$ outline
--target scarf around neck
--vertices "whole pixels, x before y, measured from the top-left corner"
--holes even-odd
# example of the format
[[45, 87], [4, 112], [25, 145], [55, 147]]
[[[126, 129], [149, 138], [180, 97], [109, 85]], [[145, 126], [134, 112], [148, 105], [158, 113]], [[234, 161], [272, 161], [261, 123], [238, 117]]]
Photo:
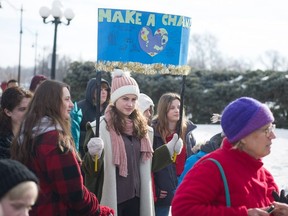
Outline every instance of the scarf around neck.
[[[122, 136], [117, 134], [118, 133], [114, 130], [116, 129], [110, 126], [112, 126], [111, 116], [110, 111], [111, 113], [111, 105], [109, 105], [105, 111], [105, 118], [107, 121], [108, 126], [110, 134], [111, 140], [113, 158], [113, 162], [119, 169], [119, 175], [125, 177], [128, 175], [127, 158], [125, 146]], [[140, 145], [141, 157], [143, 162], [152, 158], [153, 149], [152, 149], [150, 141], [148, 136], [148, 132], [140, 141]], [[124, 133], [128, 135], [133, 135], [133, 121], [130, 119], [126, 118], [125, 121], [125, 129]]]
[[[47, 116], [43, 116], [32, 129], [32, 137], [34, 138], [40, 135], [54, 130], [63, 131], [62, 127], [57, 122], [56, 126], [55, 123], [54, 125], [51, 118]], [[18, 141], [18, 143], [22, 143], [24, 139], [24, 130], [23, 132], [25, 125], [25, 121], [21, 129], [20, 135]]]

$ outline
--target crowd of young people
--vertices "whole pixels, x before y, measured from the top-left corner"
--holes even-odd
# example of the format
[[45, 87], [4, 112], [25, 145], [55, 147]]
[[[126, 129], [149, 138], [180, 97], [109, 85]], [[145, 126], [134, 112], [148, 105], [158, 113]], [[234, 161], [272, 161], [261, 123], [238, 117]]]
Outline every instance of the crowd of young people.
[[[141, 93], [137, 81], [128, 73], [116, 68], [112, 74], [111, 86], [105, 79], [101, 81], [100, 95], [101, 107], [99, 117], [94, 113], [97, 99], [96, 79], [92, 79], [87, 83], [86, 96], [77, 106], [84, 114], [79, 122], [81, 126], [82, 136], [78, 141], [81, 149], [76, 149], [75, 140], [71, 130], [71, 113], [74, 108], [70, 94], [73, 90], [65, 83], [41, 77], [39, 85], [34, 83], [35, 88], [33, 93], [16, 86], [10, 88], [4, 91], [1, 101], [0, 126], [0, 166], [9, 170], [11, 182], [7, 182], [7, 177], [0, 180], [0, 214], [7, 215], [13, 206], [7, 205], [7, 200], [23, 200], [21, 209], [30, 215], [66, 215], [167, 216], [171, 213], [176, 216], [181, 215], [257, 215], [262, 216], [269, 215], [268, 209], [273, 205], [273, 216], [288, 215], [287, 197], [283, 190], [279, 195], [279, 190], [271, 174], [263, 166], [262, 158], [269, 154], [272, 142], [276, 137], [273, 131], [275, 127], [273, 114], [266, 105], [255, 99], [247, 97], [238, 98], [227, 105], [221, 114], [222, 133], [216, 144], [217, 148], [203, 154], [193, 166], [186, 164], [187, 159], [199, 153], [193, 151], [197, 142], [193, 135], [196, 125], [181, 112], [181, 99], [179, 94], [175, 92], [164, 93], [155, 104], [148, 95]], [[18, 195], [10, 195], [12, 189], [24, 182], [26, 186], [16, 190]], [[14, 172], [15, 169], [19, 170], [23, 165], [23, 172]], [[155, 116], [154, 107], [157, 107]], [[98, 117], [99, 121], [94, 120]]]

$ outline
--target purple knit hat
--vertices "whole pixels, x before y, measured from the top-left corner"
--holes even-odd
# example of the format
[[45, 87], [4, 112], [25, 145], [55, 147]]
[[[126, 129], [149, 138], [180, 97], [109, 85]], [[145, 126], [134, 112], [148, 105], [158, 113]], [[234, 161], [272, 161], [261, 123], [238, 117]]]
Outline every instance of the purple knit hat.
[[249, 97], [242, 97], [233, 101], [227, 106], [225, 108], [222, 114], [221, 123], [222, 129], [228, 139], [231, 143], [235, 143], [251, 133], [269, 123], [273, 122], [274, 120], [273, 114], [267, 106], [259, 101]]

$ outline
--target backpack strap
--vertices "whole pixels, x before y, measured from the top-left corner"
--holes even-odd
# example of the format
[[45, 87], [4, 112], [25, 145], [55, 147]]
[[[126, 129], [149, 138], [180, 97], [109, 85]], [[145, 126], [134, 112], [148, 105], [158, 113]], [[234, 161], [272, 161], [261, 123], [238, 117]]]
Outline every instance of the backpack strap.
[[227, 181], [224, 170], [223, 169], [223, 168], [219, 162], [215, 159], [211, 158], [207, 158], [206, 160], [209, 160], [215, 163], [217, 166], [221, 174], [222, 179], [224, 184], [225, 193], [226, 201], [226, 205], [227, 207], [231, 207], [231, 203], [229, 189]]

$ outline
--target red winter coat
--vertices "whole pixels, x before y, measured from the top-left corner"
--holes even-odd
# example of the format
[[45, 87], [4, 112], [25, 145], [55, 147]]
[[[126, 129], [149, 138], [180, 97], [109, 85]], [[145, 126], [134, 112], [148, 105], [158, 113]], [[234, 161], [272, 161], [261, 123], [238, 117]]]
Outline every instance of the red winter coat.
[[[191, 215], [204, 216], [208, 215], [227, 216], [243, 216], [247, 215], [247, 209], [252, 208], [268, 207], [274, 200], [272, 196], [272, 191], [274, 190], [278, 191], [278, 188], [271, 174], [263, 167], [263, 163], [261, 160], [257, 160], [246, 153], [232, 148], [232, 146], [227, 139], [224, 139], [222, 148], [211, 153], [200, 159], [189, 172], [188, 172], [183, 181], [177, 189], [172, 204], [172, 215], [190, 216]], [[218, 168], [214, 162], [208, 160], [204, 161], [207, 158], [215, 158], [222, 166], [226, 176], [230, 192], [231, 207], [227, 209], [226, 205], [224, 185]]]

